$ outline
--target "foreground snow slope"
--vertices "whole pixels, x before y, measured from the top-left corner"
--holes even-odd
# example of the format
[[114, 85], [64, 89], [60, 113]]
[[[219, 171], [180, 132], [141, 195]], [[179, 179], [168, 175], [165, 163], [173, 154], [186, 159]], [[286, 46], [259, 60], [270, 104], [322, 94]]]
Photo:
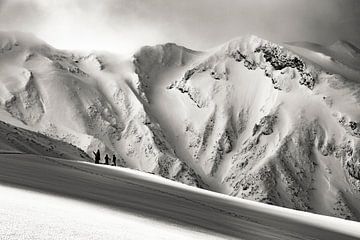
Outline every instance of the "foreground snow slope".
[[0, 119], [14, 124], [19, 122], [27, 128], [76, 145], [88, 153], [99, 148], [103, 153], [118, 154], [118, 165], [153, 173], [182, 182], [238, 197], [296, 209], [356, 220], [360, 220], [360, 91], [359, 70], [356, 66], [360, 60], [358, 49], [347, 42], [339, 42], [327, 48], [312, 44], [288, 44], [284, 47], [253, 36], [240, 37], [206, 52], [198, 52], [173, 44], [142, 47], [130, 60], [107, 53], [82, 54], [57, 50], [29, 35], [17, 33], [0, 33], [0, 107], [12, 117], [0, 115]]
[[[110, 237], [106, 239], [118, 237], [122, 239], [140, 239], [145, 235], [151, 239], [168, 239], [172, 237], [179, 239], [211, 239], [210, 233], [215, 240], [223, 237], [212, 232], [224, 234], [224, 240], [230, 237], [246, 239], [357, 239], [360, 235], [360, 223], [282, 208], [240, 199], [191, 187], [148, 174], [132, 170], [107, 166], [101, 166], [90, 163], [25, 154], [0, 154], [0, 184], [19, 187], [27, 190], [18, 190], [0, 185], [0, 207], [1, 231], [7, 239], [31, 239], [47, 236], [62, 239], [92, 239]], [[162, 221], [173, 222], [172, 226]], [[66, 196], [77, 200], [62, 198]], [[110, 211], [105, 205], [112, 207]], [[78, 202], [85, 201], [90, 203]]]
[[140, 239], [159, 240], [176, 239], [183, 240], [188, 239], [211, 240], [230, 239], [224, 236], [197, 228], [180, 226], [170, 222], [169, 223], [151, 218], [147, 218], [109, 207], [98, 205], [91, 203], [48, 194], [0, 185], [0, 192], [2, 197], [0, 199], [0, 221], [3, 225], [0, 229], [0, 235], [2, 240], [23, 240], [46, 239], [61, 240], [65, 239], [70, 240], [94, 240], [98, 239], [115, 240], [135, 240]]

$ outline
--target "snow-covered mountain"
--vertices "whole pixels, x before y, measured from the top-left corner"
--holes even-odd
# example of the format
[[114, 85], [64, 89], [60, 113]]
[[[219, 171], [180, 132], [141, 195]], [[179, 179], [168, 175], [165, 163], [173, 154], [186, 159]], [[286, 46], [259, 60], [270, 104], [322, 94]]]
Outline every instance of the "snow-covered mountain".
[[328, 47], [307, 43], [290, 43], [283, 46], [252, 36], [238, 38], [206, 52], [198, 52], [173, 44], [142, 47], [130, 60], [108, 53], [95, 53], [89, 54], [60, 51], [29, 35], [20, 33], [0, 33], [0, 92], [1, 108], [8, 113], [0, 114], [2, 120], [78, 146], [89, 154], [99, 148], [102, 153], [117, 154], [120, 165], [153, 173], [182, 182], [239, 197], [286, 207], [357, 220], [360, 220], [360, 129], [360, 71], [357, 64], [360, 60], [358, 49], [347, 42], [340, 42]]
[[85, 161], [92, 162], [93, 160], [83, 151], [75, 146], [68, 143], [51, 138], [39, 133], [16, 127], [0, 120], [0, 154], [27, 154], [45, 157], [51, 157], [65, 159], [70, 160]]
[[196, 174], [185, 164], [177, 158], [172, 148], [167, 142], [160, 127], [146, 111], [134, 81], [136, 79], [131, 60], [123, 60], [108, 53], [85, 55], [56, 50], [45, 43], [28, 34], [16, 33], [2, 33], [0, 37], [0, 66], [1, 86], [0, 95], [2, 108], [12, 115], [14, 119], [20, 120], [29, 129], [39, 131], [53, 138], [68, 142], [79, 147], [91, 155], [94, 150], [99, 149], [103, 153], [116, 154], [118, 158], [118, 165], [130, 167], [157, 174], [193, 185], [199, 185]]

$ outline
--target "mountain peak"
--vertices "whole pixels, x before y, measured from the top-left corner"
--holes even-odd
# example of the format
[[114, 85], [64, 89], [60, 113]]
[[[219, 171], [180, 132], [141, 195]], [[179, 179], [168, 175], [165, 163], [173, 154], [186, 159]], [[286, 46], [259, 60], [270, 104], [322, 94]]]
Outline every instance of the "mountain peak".
[[249, 34], [245, 34], [247, 35], [237, 37], [232, 39], [221, 45], [220, 44], [220, 49], [225, 50], [232, 50], [246, 47], [247, 48], [255, 49], [257, 47], [262, 43], [267, 42], [269, 41], [255, 35]]
[[190, 49], [172, 42], [167, 42], [169, 43], [159, 44], [152, 46], [147, 45], [140, 48], [140, 49], [133, 55], [138, 56], [142, 54], [151, 54], [157, 53], [172, 54], [178, 52], [185, 52], [190, 54], [194, 54], [198, 53], [197, 51]]
[[167, 66], [176, 65], [182, 65], [189, 60], [193, 56], [201, 53], [187, 48], [183, 46], [178, 45], [174, 43], [166, 43], [164, 44], [160, 44], [153, 46], [143, 46], [134, 54], [134, 58], [136, 62], [142, 62], [144, 67], [148, 65], [151, 67], [153, 66], [153, 63], [160, 63]]
[[0, 31], [0, 46], [1, 48], [15, 46], [25, 46], [29, 47], [41, 45], [47, 45], [46, 43], [35, 36], [34, 34], [26, 32], [10, 31]]

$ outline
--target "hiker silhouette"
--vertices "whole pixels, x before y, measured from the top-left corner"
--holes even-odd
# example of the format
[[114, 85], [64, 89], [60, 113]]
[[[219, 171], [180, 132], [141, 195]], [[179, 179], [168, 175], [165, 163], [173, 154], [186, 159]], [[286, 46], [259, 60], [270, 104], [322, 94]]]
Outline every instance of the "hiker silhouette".
[[95, 157], [95, 164], [99, 164], [100, 162], [100, 150], [98, 149], [96, 153], [94, 151], [93, 153]]
[[116, 165], [116, 156], [114, 154], [112, 158], [113, 164], [115, 167]]
[[109, 165], [109, 161], [110, 159], [107, 153], [105, 156], [105, 164], [108, 165]]

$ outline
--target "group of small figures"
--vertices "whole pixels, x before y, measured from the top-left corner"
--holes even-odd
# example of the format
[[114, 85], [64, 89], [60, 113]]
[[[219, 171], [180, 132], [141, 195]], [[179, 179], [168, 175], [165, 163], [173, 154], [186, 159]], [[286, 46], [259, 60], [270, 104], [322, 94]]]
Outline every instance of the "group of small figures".
[[110, 158], [107, 153], [104, 158], [105, 162], [106, 163], [100, 163], [101, 156], [100, 155], [100, 151], [98, 148], [97, 152], [93, 152], [93, 153], [95, 157], [95, 164], [102, 164], [116, 166], [116, 157], [117, 156], [113, 155], [112, 160], [112, 164], [110, 164]]

